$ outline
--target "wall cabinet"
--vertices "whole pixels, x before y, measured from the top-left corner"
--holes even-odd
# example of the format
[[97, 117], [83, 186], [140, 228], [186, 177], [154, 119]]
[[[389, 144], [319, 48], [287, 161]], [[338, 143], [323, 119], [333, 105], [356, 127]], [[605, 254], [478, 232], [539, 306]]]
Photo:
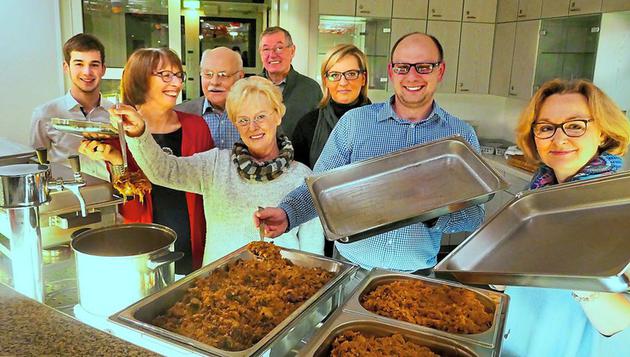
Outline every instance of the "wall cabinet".
[[456, 93], [473, 93], [488, 94], [492, 55], [494, 28], [495, 25], [482, 23], [463, 23], [460, 45], [459, 60]]
[[442, 0], [429, 0], [428, 18], [432, 20], [439, 20], [462, 21], [462, 14], [463, 0], [450, 0], [446, 1]]
[[506, 23], [501, 23], [497, 24], [494, 39], [494, 43], [492, 59], [492, 70], [490, 78], [489, 93], [498, 96], [508, 96], [510, 84], [510, 80], [515, 41], [516, 29], [516, 22], [510, 22]]
[[414, 19], [404, 19], [392, 18], [391, 27], [391, 33], [390, 50], [398, 39], [404, 35], [411, 32], [426, 32], [427, 22], [426, 20]]
[[427, 17], [428, 0], [393, 0], [392, 17], [397, 18], [405, 18], [422, 19], [426, 19]]
[[517, 22], [515, 38], [515, 44], [511, 72], [510, 87], [508, 93], [509, 96], [527, 100], [531, 97], [533, 87], [540, 27], [540, 20]]
[[497, 16], [496, 14], [497, 23], [517, 21], [518, 4], [518, 0], [498, 0], [497, 5]]
[[456, 86], [458, 68], [459, 48], [459, 42], [461, 27], [461, 22], [441, 21], [428, 21], [427, 26], [427, 33], [432, 35], [439, 39], [444, 49], [444, 60], [446, 64], [446, 71], [441, 84], [438, 89], [438, 92], [449, 93], [454, 93]]
[[332, 15], [355, 16], [355, 0], [319, 0], [318, 10], [319, 8], [319, 14]]
[[570, 16], [577, 15], [597, 13], [601, 11], [602, 0], [570, 0], [569, 13]]
[[540, 18], [542, 9], [542, 0], [519, 0], [518, 5], [517, 21], [524, 21], [529, 20], [536, 19]]
[[494, 23], [496, 19], [497, 0], [465, 0], [464, 4], [463, 13], [463, 22], [477, 22]]
[[356, 5], [356, 16], [375, 17], [390, 18], [392, 13], [392, 0], [357, 0]]
[[571, 0], [543, 0], [542, 11], [541, 18], [548, 18], [555, 17], [568, 16], [569, 12], [569, 4]]
[[630, 10], [630, 1], [628, 0], [602, 0], [602, 4], [601, 8], [602, 12], [622, 11], [626, 10]]

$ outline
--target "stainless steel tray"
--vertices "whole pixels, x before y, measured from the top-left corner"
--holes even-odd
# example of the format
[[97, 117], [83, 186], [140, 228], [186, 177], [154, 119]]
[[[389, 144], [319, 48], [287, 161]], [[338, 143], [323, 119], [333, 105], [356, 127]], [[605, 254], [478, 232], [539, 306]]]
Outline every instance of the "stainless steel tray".
[[299, 322], [298, 318], [306, 311], [313, 312], [309, 308], [330, 290], [337, 288], [344, 278], [355, 271], [359, 266], [291, 249], [281, 248], [281, 255], [295, 264], [306, 267], [319, 267], [337, 274], [330, 281], [263, 338], [253, 346], [245, 350], [239, 351], [226, 351], [200, 342], [150, 324], [154, 318], [168, 309], [185, 294], [187, 289], [192, 285], [197, 278], [208, 276], [211, 272], [239, 259], [247, 260], [256, 259], [254, 255], [248, 251], [246, 247], [242, 247], [226, 256], [200, 269], [159, 292], [145, 298], [109, 318], [112, 321], [141, 332], [161, 339], [168, 344], [173, 344], [195, 353], [202, 353], [220, 356], [249, 356], [258, 354], [266, 349], [278, 336], [285, 335], [293, 326]]
[[622, 173], [598, 179], [559, 185], [548, 188], [525, 192], [519, 195], [485, 223], [435, 267], [436, 272], [450, 273], [459, 281], [471, 284], [492, 284], [533, 286], [580, 290], [619, 292], [627, 291], [630, 287], [630, 246], [628, 238], [630, 230], [630, 173]]
[[506, 188], [508, 184], [460, 137], [450, 137], [442, 140], [416, 146], [379, 157], [345, 166], [307, 178], [307, 184], [323, 226], [327, 239], [351, 242], [418, 222], [424, 221], [465, 208], [483, 203], [491, 199], [495, 193]]
[[[377, 269], [373, 269], [363, 282], [354, 292], [343, 307], [344, 311], [349, 311], [372, 316], [387, 321], [392, 324], [419, 331], [430, 332], [434, 334], [492, 349], [498, 354], [500, 350], [505, 319], [508, 305], [509, 297], [504, 294], [488, 290], [474, 288], [457, 283], [402, 273], [395, 273], [388, 271]], [[495, 310], [492, 325], [487, 331], [477, 334], [455, 334], [415, 324], [378, 315], [364, 308], [360, 302], [360, 297], [378, 287], [376, 286], [402, 279], [414, 279], [421, 280], [427, 284], [446, 285], [470, 290], [476, 293], [482, 303], [486, 306], [492, 306]]]
[[338, 310], [319, 330], [300, 351], [300, 356], [326, 357], [330, 356], [333, 341], [339, 335], [348, 330], [357, 331], [367, 335], [379, 337], [390, 336], [395, 333], [401, 334], [408, 341], [428, 347], [442, 356], [460, 356], [464, 357], [481, 356], [493, 356], [493, 350], [481, 346], [458, 341], [427, 332], [409, 329], [377, 318], [351, 312]]
[[118, 136], [118, 130], [108, 123], [81, 120], [57, 118], [52, 118], [51, 123], [52, 127], [60, 131], [80, 135], [84, 135], [84, 133], [105, 135], [112, 136]]

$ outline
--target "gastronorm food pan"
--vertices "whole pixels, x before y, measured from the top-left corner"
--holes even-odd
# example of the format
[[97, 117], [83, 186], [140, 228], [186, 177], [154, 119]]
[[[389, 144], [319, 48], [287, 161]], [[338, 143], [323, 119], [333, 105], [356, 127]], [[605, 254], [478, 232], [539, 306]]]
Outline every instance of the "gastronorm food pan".
[[459, 356], [463, 357], [482, 356], [495, 356], [493, 349], [452, 339], [434, 334], [429, 331], [420, 331], [411, 329], [373, 317], [346, 311], [338, 310], [330, 318], [299, 352], [299, 356], [326, 357], [330, 355], [335, 338], [347, 331], [356, 331], [368, 336], [381, 337], [400, 334], [409, 342], [428, 347], [433, 351], [442, 356]]
[[84, 133], [95, 134], [99, 134], [111, 136], [118, 136], [118, 131], [113, 126], [108, 123], [83, 120], [56, 118], [51, 118], [51, 125], [57, 130], [68, 133], [80, 135], [84, 135]]
[[328, 290], [336, 288], [344, 278], [354, 272], [358, 267], [352, 264], [333, 260], [325, 257], [280, 247], [282, 256], [297, 265], [307, 267], [317, 267], [335, 273], [334, 277], [315, 294], [295, 310], [284, 320], [259, 341], [251, 347], [241, 351], [226, 351], [178, 334], [156, 326], [152, 324], [153, 319], [164, 312], [184, 296], [188, 288], [192, 286], [196, 279], [208, 276], [211, 272], [239, 259], [245, 260], [258, 259], [245, 246], [210, 264], [194, 272], [170, 286], [158, 292], [143, 299], [109, 318], [119, 324], [161, 339], [168, 344], [172, 344], [193, 352], [221, 356], [248, 356], [255, 355], [262, 351], [273, 342], [276, 337], [291, 329], [303, 312], [322, 297]]
[[488, 201], [497, 192], [506, 188], [507, 184], [461, 137], [456, 136], [420, 145], [342, 167], [307, 178], [306, 182], [328, 239], [352, 242], [411, 224], [424, 221]]
[[460, 282], [472, 284], [489, 284], [518, 285], [581, 290], [621, 292], [629, 290], [630, 281], [630, 253], [628, 236], [630, 231], [630, 173], [622, 173], [597, 179], [553, 186], [520, 194], [486, 222], [436, 266], [436, 272], [450, 273]]
[[[420, 331], [429, 332], [438, 335], [483, 346], [489, 348], [494, 348], [498, 355], [500, 347], [509, 298], [507, 295], [493, 291], [475, 288], [453, 282], [435, 279], [402, 273], [396, 273], [379, 269], [373, 269], [343, 306], [344, 310], [372, 316], [388, 321], [390, 323]], [[487, 330], [481, 333], [475, 334], [459, 334], [447, 332], [419, 325], [382, 316], [372, 312], [363, 307], [361, 303], [361, 298], [366, 294], [372, 291], [380, 285], [403, 279], [415, 279], [420, 280], [426, 284], [443, 285], [459, 288], [463, 288], [474, 292], [481, 303], [485, 306], [494, 310], [494, 315], [492, 321], [492, 326]]]

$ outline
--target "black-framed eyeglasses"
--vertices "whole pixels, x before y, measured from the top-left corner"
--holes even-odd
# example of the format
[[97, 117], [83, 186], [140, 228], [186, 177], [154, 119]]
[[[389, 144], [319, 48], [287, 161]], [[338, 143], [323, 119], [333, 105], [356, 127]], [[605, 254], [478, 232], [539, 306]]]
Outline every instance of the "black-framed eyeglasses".
[[560, 124], [547, 123], [547, 122], [534, 123], [532, 126], [532, 132], [534, 136], [540, 139], [548, 139], [554, 136], [558, 128], [561, 128], [564, 133], [569, 137], [579, 137], [585, 134], [587, 130], [588, 126], [587, 124], [593, 120], [590, 118], [586, 118], [582, 119], [575, 119], [564, 122]]
[[361, 74], [365, 72], [364, 70], [347, 70], [349, 71], [342, 72], [330, 71], [326, 73], [326, 79], [330, 81], [335, 82], [340, 81], [343, 76], [347, 81], [354, 80], [355, 80], [359, 78]]
[[432, 62], [408, 63], [391, 63], [391, 69], [395, 74], [404, 75], [408, 73], [413, 66], [418, 74], [430, 74], [441, 64], [441, 60], [437, 62]]
[[240, 72], [241, 71], [236, 71], [232, 73], [228, 73], [224, 71], [215, 72], [209, 71], [205, 72], [202, 72], [201, 76], [207, 79], [211, 79], [216, 75], [219, 80], [227, 79], [227, 78], [231, 77]]
[[177, 72], [175, 73], [171, 71], [167, 70], [162, 70], [164, 71], [155, 72], [152, 74], [161, 78], [163, 82], [168, 83], [169, 83], [176, 77], [180, 79], [183, 83], [186, 80], [187, 76], [185, 72]]
[[279, 45], [272, 48], [264, 48], [262, 49], [262, 53], [266, 55], [272, 52], [272, 51], [276, 53], [277, 54], [281, 54], [285, 49], [290, 47], [294, 45], [292, 44], [288, 45]]

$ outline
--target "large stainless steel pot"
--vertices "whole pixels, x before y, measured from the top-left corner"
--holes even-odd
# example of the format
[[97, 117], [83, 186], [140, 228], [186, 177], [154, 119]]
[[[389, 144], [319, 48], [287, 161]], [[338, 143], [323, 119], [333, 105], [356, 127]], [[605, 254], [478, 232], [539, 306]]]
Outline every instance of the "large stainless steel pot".
[[50, 167], [46, 165], [32, 164], [16, 164], [14, 165], [4, 166], [0, 167], [0, 207], [5, 208], [18, 208], [38, 206], [49, 201], [49, 192], [46, 182], [50, 181], [51, 175]]
[[172, 229], [156, 224], [127, 224], [74, 232], [71, 244], [75, 254], [80, 305], [88, 312], [102, 316], [108, 316], [161, 289], [174, 281], [174, 262], [183, 257], [183, 253], [173, 251], [176, 234]]

